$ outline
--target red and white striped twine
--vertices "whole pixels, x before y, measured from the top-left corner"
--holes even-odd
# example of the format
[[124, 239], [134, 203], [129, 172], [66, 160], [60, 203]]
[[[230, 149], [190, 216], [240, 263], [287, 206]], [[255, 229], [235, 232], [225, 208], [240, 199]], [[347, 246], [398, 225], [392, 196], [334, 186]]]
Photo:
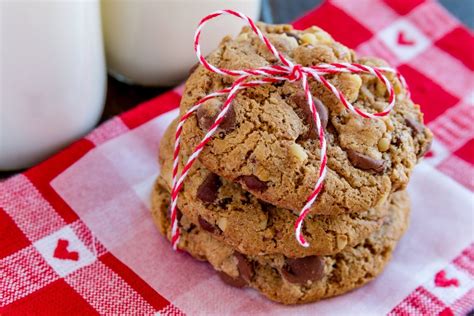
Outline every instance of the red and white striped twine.
[[[194, 41], [194, 48], [200, 63], [209, 71], [223, 75], [239, 77], [229, 88], [211, 93], [201, 99], [184, 114], [178, 122], [175, 139], [172, 176], [171, 209], [172, 242], [173, 248], [177, 249], [180, 234], [178, 226], [177, 213], [177, 200], [184, 181], [194, 163], [205, 146], [210, 140], [224, 118], [231, 104], [239, 90], [269, 83], [283, 81], [295, 82], [300, 81], [306, 96], [307, 102], [317, 129], [321, 153], [320, 158], [319, 177], [312, 192], [309, 196], [294, 225], [296, 239], [303, 247], [309, 247], [308, 243], [301, 232], [303, 221], [308, 214], [312, 205], [315, 201], [322, 188], [327, 169], [327, 162], [325, 132], [311, 94], [308, 82], [308, 76], [321, 83], [333, 93], [347, 109], [355, 114], [366, 118], [375, 119], [389, 114], [395, 103], [395, 94], [391, 84], [384, 74], [387, 72], [394, 73], [406, 88], [406, 83], [402, 76], [394, 69], [387, 67], [374, 67], [353, 63], [343, 63], [321, 64], [315, 66], [307, 67], [294, 63], [282, 55], [270, 42], [257, 27], [253, 20], [241, 13], [231, 10], [219, 10], [205, 17], [201, 20], [195, 34]], [[202, 29], [207, 22], [221, 15], [231, 15], [244, 20], [278, 60], [282, 65], [274, 65], [252, 69], [232, 70], [219, 68], [207, 62], [201, 53], [199, 41]], [[338, 73], [366, 73], [374, 75], [385, 85], [389, 93], [388, 106], [379, 113], [368, 113], [353, 106], [335, 86], [325, 79], [324, 75]], [[201, 141], [195, 148], [178, 176], [180, 144], [180, 140], [183, 126], [186, 120], [207, 100], [224, 95], [228, 96], [214, 122]], [[259, 76], [260, 80], [246, 80], [251, 76]]]

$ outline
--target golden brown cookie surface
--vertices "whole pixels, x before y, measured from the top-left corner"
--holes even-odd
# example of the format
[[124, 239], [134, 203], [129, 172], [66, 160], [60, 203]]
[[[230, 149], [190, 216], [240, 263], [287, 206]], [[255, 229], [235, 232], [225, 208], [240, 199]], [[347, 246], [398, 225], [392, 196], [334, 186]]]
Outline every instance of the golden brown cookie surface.
[[[302, 208], [318, 177], [320, 152], [319, 144], [314, 132], [314, 125], [309, 117], [299, 83], [284, 82], [265, 85], [242, 90], [235, 99], [224, 123], [200, 156], [200, 162], [210, 171], [232, 182], [237, 182], [260, 199], [275, 205], [297, 211]], [[315, 214], [337, 214], [353, 212], [361, 212], [384, 203], [390, 193], [404, 189], [415, 164], [427, 149], [431, 140], [431, 133], [423, 125], [423, 118], [418, 106], [411, 101], [397, 79], [392, 74], [387, 74], [397, 94], [397, 100], [391, 115], [380, 119], [365, 119], [351, 113], [322, 85], [311, 80], [311, 90], [314, 97], [321, 101], [317, 110], [326, 122], [326, 139], [328, 143], [328, 172], [323, 189], [312, 209]], [[294, 62], [305, 66], [336, 62], [356, 62], [367, 65], [385, 65], [381, 61], [371, 58], [356, 58], [354, 52], [333, 40], [327, 33], [315, 27], [302, 31], [293, 30], [290, 26], [260, 25], [261, 28], [278, 50]], [[210, 62], [219, 67], [232, 69], [253, 68], [272, 64], [277, 61], [251, 31], [245, 29], [236, 39], [225, 38], [216, 51], [207, 57]], [[387, 106], [388, 94], [385, 87], [371, 75], [339, 74], [327, 77], [355, 106], [370, 112], [378, 112]], [[229, 86], [235, 78], [212, 73], [199, 66], [187, 81], [181, 104], [182, 114], [206, 94]], [[189, 155], [193, 147], [199, 143], [223, 102], [222, 98], [205, 102], [195, 117], [191, 117], [184, 126], [182, 147], [185, 155]]]
[[[216, 239], [214, 234], [192, 223], [184, 214], [180, 218], [181, 233], [179, 248], [188, 252], [197, 259], [208, 261], [219, 274], [224, 282], [237, 287], [248, 286], [254, 288], [272, 300], [286, 304], [297, 304], [311, 302], [341, 294], [359, 287], [376, 277], [383, 269], [389, 260], [396, 245], [408, 225], [409, 211], [409, 202], [406, 195], [397, 193], [394, 198], [390, 210], [390, 215], [386, 217], [381, 229], [353, 247], [348, 247], [339, 253], [329, 256], [307, 256], [303, 258], [289, 258], [283, 255], [275, 254], [271, 255], [247, 256], [240, 253], [225, 243]], [[152, 198], [152, 212], [153, 218], [161, 233], [170, 239], [170, 227], [168, 215], [169, 195], [162, 187], [158, 186], [158, 190], [154, 191]]]
[[[186, 179], [178, 200], [178, 207], [183, 214], [196, 225], [204, 224], [208, 231], [212, 231], [216, 238], [230, 245], [242, 253], [250, 255], [281, 253], [289, 257], [301, 257], [309, 255], [327, 255], [339, 252], [346, 247], [351, 247], [359, 243], [380, 228], [389, 210], [389, 201], [380, 206], [365, 212], [335, 215], [314, 215], [307, 218], [304, 225], [304, 233], [310, 244], [308, 248], [301, 247], [296, 241], [294, 233], [294, 226], [297, 216], [289, 210], [275, 207], [260, 200], [243, 189], [239, 184], [231, 182], [210, 172], [197, 161]], [[173, 139], [176, 121], [167, 130], [162, 140], [160, 148], [161, 173], [158, 183], [169, 192], [171, 192], [171, 178]]]

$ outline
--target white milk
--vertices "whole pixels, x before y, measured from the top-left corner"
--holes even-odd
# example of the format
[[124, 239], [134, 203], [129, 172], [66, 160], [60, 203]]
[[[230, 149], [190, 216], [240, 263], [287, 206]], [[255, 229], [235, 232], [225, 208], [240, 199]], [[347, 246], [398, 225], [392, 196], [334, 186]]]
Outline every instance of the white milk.
[[[199, 21], [205, 16], [214, 11], [221, 9], [232, 9], [240, 11], [254, 19], [258, 19], [260, 8], [260, 0], [233, 0], [229, 1], [215, 0], [110, 0], [102, 0], [102, 15], [108, 68], [110, 73], [124, 80], [144, 85], [174, 85], [185, 79], [191, 66], [197, 61], [193, 48], [193, 36]], [[243, 25], [242, 21], [235, 17], [223, 16], [209, 22], [204, 29], [201, 37], [201, 41], [204, 55], [216, 48], [222, 37], [228, 34], [236, 35]]]
[[82, 1], [0, 1], [0, 25], [1, 29], [0, 66], [0, 170], [23, 168], [33, 165], [72, 141], [83, 135], [95, 125], [102, 112], [106, 78], [100, 18], [100, 8], [98, 0], [86, 0]]

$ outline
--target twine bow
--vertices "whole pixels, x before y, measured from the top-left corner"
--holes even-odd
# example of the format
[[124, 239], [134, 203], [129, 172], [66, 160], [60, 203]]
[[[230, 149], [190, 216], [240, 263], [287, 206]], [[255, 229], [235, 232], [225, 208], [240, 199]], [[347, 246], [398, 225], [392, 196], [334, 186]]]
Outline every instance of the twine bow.
[[[311, 94], [308, 82], [308, 76], [322, 84], [333, 93], [346, 108], [355, 114], [366, 118], [375, 119], [385, 116], [390, 113], [395, 103], [395, 96], [393, 88], [390, 82], [383, 73], [387, 72], [395, 74], [399, 79], [402, 85], [406, 87], [406, 83], [403, 77], [394, 69], [387, 67], [371, 67], [354, 63], [342, 63], [320, 64], [315, 66], [307, 67], [294, 63], [282, 55], [270, 42], [256, 26], [253, 20], [241, 13], [231, 10], [219, 10], [205, 17], [200, 21], [194, 37], [194, 49], [201, 65], [212, 72], [227, 76], [233, 76], [237, 78], [230, 87], [209, 94], [201, 99], [184, 114], [179, 120], [176, 131], [175, 138], [172, 176], [171, 209], [172, 245], [176, 250], [180, 234], [178, 226], [177, 213], [177, 200], [184, 181], [194, 163], [205, 146], [209, 142], [224, 118], [239, 90], [260, 85], [282, 81], [301, 82], [312, 117], [316, 125], [320, 148], [320, 159], [319, 176], [313, 190], [309, 196], [294, 225], [295, 236], [299, 244], [305, 247], [310, 246], [301, 232], [303, 222], [321, 190], [327, 170], [327, 162], [325, 132]], [[219, 68], [207, 62], [201, 53], [199, 41], [202, 28], [208, 21], [222, 15], [230, 15], [243, 19], [277, 59], [280, 64], [250, 69], [234, 70]], [[340, 73], [371, 74], [377, 77], [386, 87], [389, 94], [387, 107], [378, 113], [371, 113], [365, 112], [349, 103], [342, 93], [326, 79], [324, 75]], [[195, 148], [178, 176], [180, 144], [182, 129], [185, 122], [203, 103], [210, 99], [226, 95], [227, 97], [214, 122], [200, 142]], [[259, 80], [246, 80], [251, 76], [258, 76]]]

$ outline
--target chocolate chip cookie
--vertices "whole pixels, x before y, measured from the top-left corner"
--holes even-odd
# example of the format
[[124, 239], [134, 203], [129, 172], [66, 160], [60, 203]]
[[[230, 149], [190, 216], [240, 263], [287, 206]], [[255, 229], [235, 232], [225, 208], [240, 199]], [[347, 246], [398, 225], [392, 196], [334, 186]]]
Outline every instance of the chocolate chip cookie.
[[[361, 286], [373, 279], [380, 273], [390, 258], [394, 248], [404, 232], [408, 224], [409, 212], [409, 202], [406, 195], [398, 195], [401, 197], [391, 204], [389, 215], [385, 219], [382, 228], [354, 247], [348, 247], [338, 254], [327, 256], [308, 256], [301, 258], [289, 258], [280, 254], [253, 256], [244, 255], [220, 240], [216, 239], [214, 234], [194, 224], [184, 214], [180, 215], [181, 236], [179, 244], [179, 248], [188, 252], [197, 259], [208, 261], [218, 273], [221, 278], [225, 283], [238, 287], [248, 286], [254, 288], [272, 300], [286, 304], [293, 304], [306, 303], [341, 294]], [[170, 225], [168, 216], [169, 194], [162, 188], [153, 194], [152, 203], [152, 212], [153, 218], [161, 233], [170, 240]]]
[[[239, 184], [261, 200], [297, 212], [302, 208], [318, 177], [320, 150], [315, 128], [308, 112], [300, 82], [278, 82], [240, 90], [221, 126], [200, 156], [200, 161], [205, 168], [231, 182]], [[390, 115], [379, 119], [366, 119], [349, 112], [330, 91], [314, 80], [310, 80], [310, 87], [326, 132], [328, 164], [328, 171], [323, 190], [312, 207], [313, 214], [332, 215], [353, 212], [363, 212], [374, 207], [383, 205], [390, 193], [405, 189], [414, 166], [428, 149], [432, 137], [431, 133], [423, 124], [423, 117], [418, 105], [413, 103], [395, 75], [386, 73], [396, 92], [396, 103]], [[358, 63], [371, 66], [384, 66], [385, 62], [372, 58], [358, 58], [353, 51], [332, 39], [327, 33], [315, 26], [300, 32], [287, 25], [271, 25], [259, 24], [259, 27], [280, 52], [295, 63], [305, 66], [337, 62]], [[235, 69], [252, 68], [276, 64], [276, 59], [249, 28], [244, 28], [236, 38], [225, 37], [217, 49], [206, 58], [220, 68]], [[384, 85], [372, 75], [342, 73], [325, 77], [358, 108], [371, 113], [378, 112], [387, 106], [388, 93]], [[181, 115], [206, 94], [229, 86], [234, 81], [234, 77], [218, 75], [198, 66], [187, 81], [180, 108]], [[184, 159], [200, 141], [212, 123], [224, 100], [221, 96], [203, 103], [200, 109], [184, 125], [182, 137]]]
[[[214, 234], [215, 238], [228, 244], [240, 252], [249, 255], [272, 254], [278, 253], [290, 257], [301, 257], [311, 255], [327, 255], [336, 253], [347, 247], [351, 247], [361, 242], [381, 227], [383, 220], [387, 216], [390, 204], [405, 198], [406, 192], [395, 193], [394, 201], [388, 201], [383, 205], [361, 213], [342, 214], [337, 216], [317, 215], [311, 216], [306, 219], [304, 227], [305, 236], [311, 244], [308, 248], [301, 247], [297, 242], [294, 235], [294, 226], [297, 216], [288, 210], [276, 207], [260, 200], [246, 191], [238, 184], [227, 180], [209, 171], [197, 162], [186, 179], [178, 200], [178, 206], [181, 212], [193, 223]], [[173, 137], [176, 126], [176, 120], [169, 127], [165, 133], [160, 144], [160, 154], [161, 174], [154, 191], [166, 190], [169, 196], [171, 189], [171, 177], [173, 142]], [[153, 194], [164, 194], [162, 191]]]

